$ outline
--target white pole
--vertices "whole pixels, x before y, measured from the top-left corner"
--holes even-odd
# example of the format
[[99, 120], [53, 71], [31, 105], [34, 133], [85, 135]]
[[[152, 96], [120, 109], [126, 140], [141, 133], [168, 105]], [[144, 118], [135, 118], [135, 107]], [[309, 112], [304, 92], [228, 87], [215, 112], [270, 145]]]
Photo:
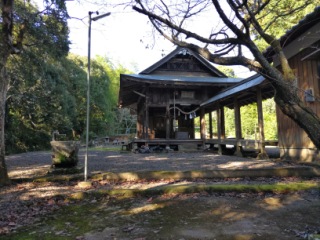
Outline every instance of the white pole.
[[87, 103], [86, 122], [86, 149], [85, 153], [84, 170], [84, 181], [87, 181], [87, 173], [88, 155], [88, 151], [89, 133], [89, 125], [90, 107], [90, 73], [91, 47], [91, 16], [93, 12], [90, 12], [89, 10], [89, 18], [88, 37], [88, 60], [87, 79]]
[[84, 181], [87, 181], [87, 174], [88, 156], [88, 152], [89, 134], [89, 130], [90, 112], [90, 77], [91, 53], [91, 24], [92, 20], [95, 21], [107, 16], [109, 16], [111, 13], [102, 14], [102, 15], [92, 18], [91, 15], [94, 13], [99, 14], [99, 12], [93, 12], [89, 11], [88, 13], [89, 15], [89, 19], [88, 38], [88, 60], [87, 79], [87, 103], [86, 122], [86, 148], [85, 152], [84, 171]]

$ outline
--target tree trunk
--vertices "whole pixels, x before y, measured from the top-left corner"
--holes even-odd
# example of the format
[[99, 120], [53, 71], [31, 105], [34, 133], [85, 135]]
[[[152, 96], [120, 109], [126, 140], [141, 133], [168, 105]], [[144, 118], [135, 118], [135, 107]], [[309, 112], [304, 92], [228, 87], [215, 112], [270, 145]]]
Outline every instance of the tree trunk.
[[5, 140], [4, 136], [5, 128], [4, 130], [5, 116], [5, 109], [7, 90], [8, 86], [5, 66], [2, 65], [0, 71], [0, 123], [0, 186], [3, 185], [9, 184], [9, 179], [7, 171], [7, 169], [5, 161]]
[[289, 85], [274, 83], [273, 81], [273, 86], [275, 87], [276, 93], [274, 98], [276, 103], [283, 113], [289, 117], [305, 131], [309, 137], [316, 147], [318, 149], [320, 149], [320, 118], [308, 107], [303, 103], [295, 91], [295, 87]]
[[261, 73], [267, 80], [268, 78], [275, 90], [275, 96], [274, 98], [277, 105], [285, 115], [292, 119], [296, 124], [304, 130], [317, 149], [320, 149], [320, 119], [318, 115], [301, 100], [297, 93], [298, 89], [296, 85], [297, 79], [292, 69], [289, 64], [288, 60], [282, 50], [280, 46], [280, 42], [274, 39], [273, 45], [275, 45], [277, 50], [277, 55], [281, 64], [280, 65], [281, 72], [273, 66], [271, 66], [254, 44], [251, 44], [251, 51], [256, 58], [262, 66]]
[[8, 87], [8, 79], [6, 71], [6, 65], [9, 57], [12, 51], [12, 39], [13, 19], [12, 21], [13, 15], [13, 0], [1, 0], [0, 5], [2, 12], [2, 26], [0, 34], [0, 186], [10, 183], [9, 179], [7, 169], [5, 162], [5, 127], [4, 125], [5, 121], [5, 109]]

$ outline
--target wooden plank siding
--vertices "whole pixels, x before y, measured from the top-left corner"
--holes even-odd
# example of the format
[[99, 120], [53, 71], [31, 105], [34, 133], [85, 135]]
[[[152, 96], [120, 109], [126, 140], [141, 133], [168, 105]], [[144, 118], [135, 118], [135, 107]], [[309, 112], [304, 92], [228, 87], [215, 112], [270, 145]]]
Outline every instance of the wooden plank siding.
[[[320, 117], [320, 101], [316, 99], [320, 97], [319, 87], [320, 75], [319, 71], [320, 67], [320, 61], [319, 57], [301, 60], [310, 53], [310, 49], [305, 49], [289, 59], [289, 64], [294, 70], [297, 77], [297, 90], [300, 97], [306, 104], [309, 107]], [[307, 135], [299, 126], [286, 116], [277, 107], [278, 131], [278, 139], [282, 157], [297, 158], [306, 161], [312, 161], [316, 157], [317, 153], [316, 148]], [[307, 102], [305, 96], [305, 91], [311, 88], [313, 90], [313, 94], [316, 98], [314, 102]]]

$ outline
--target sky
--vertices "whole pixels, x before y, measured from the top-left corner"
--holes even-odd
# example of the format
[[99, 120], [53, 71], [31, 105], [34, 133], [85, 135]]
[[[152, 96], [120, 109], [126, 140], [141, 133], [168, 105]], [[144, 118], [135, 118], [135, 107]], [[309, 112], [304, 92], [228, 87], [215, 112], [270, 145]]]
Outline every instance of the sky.
[[[100, 19], [96, 21], [92, 21], [91, 40], [91, 57], [93, 58], [97, 55], [106, 57], [112, 61], [115, 65], [120, 64], [136, 73], [140, 72], [152, 65], [166, 55], [173, 51], [176, 47], [167, 40], [159, 36], [155, 40], [152, 31], [152, 27], [146, 16], [140, 14], [128, 7], [126, 8], [123, 6], [115, 8], [107, 5], [100, 5], [88, 3], [90, 0], [71, 0], [66, 1], [68, 12], [71, 18], [68, 21], [70, 32], [69, 37], [71, 42], [70, 51], [73, 53], [84, 56], [88, 56], [88, 11], [94, 12], [98, 11], [100, 15], [106, 13], [111, 12], [109, 16]], [[218, 24], [219, 20], [213, 19], [211, 14], [210, 18], [206, 18], [200, 19], [193, 23], [196, 30], [204, 32], [209, 31], [212, 25]], [[254, 73], [249, 73], [247, 69], [242, 67], [240, 68], [234, 67], [237, 77], [247, 77]], [[117, 2], [117, 0], [107, 0], [108, 3]], [[208, 19], [211, 21], [217, 21], [212, 24], [208, 24]], [[98, 16], [95, 12], [92, 17]], [[39, 2], [40, 0], [34, 0]]]
[[[114, 62], [119, 63], [136, 72], [142, 71], [154, 63], [162, 58], [162, 54], [167, 54], [176, 49], [172, 44], [160, 37], [153, 41], [152, 36], [152, 29], [146, 17], [134, 11], [130, 8], [109, 8], [102, 6], [92, 5], [88, 3], [84, 4], [80, 4], [75, 1], [68, 1], [67, 6], [68, 12], [71, 18], [68, 22], [70, 30], [71, 52], [81, 55], [87, 56], [88, 52], [88, 11], [98, 11], [100, 15], [108, 12], [112, 13], [109, 16], [92, 22], [91, 39], [91, 57], [98, 55], [105, 56]], [[92, 17], [98, 16], [93, 14]]]

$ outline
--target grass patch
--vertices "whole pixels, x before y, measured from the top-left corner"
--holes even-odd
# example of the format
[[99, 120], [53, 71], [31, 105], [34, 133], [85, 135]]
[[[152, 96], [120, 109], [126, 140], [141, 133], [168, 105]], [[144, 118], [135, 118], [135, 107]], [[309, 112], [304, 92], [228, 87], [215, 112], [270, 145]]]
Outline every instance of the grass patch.
[[121, 145], [117, 145], [115, 146], [110, 146], [98, 147], [90, 148], [90, 150], [101, 151], [120, 151], [121, 149]]
[[191, 185], [171, 186], [167, 186], [163, 187], [162, 192], [165, 193], [174, 193], [183, 194], [187, 193], [206, 192], [210, 193], [221, 192], [236, 192], [240, 193], [245, 192], [255, 192], [253, 193], [265, 192], [282, 193], [307, 190], [312, 189], [319, 188], [319, 183], [302, 182], [297, 183], [286, 183], [264, 184], [230, 184], [208, 185]]
[[148, 189], [124, 189], [102, 190], [95, 191], [90, 193], [96, 196], [94, 197], [100, 197], [106, 195], [111, 196], [118, 199], [123, 199], [137, 197], [145, 197], [158, 196], [168, 194], [186, 194], [206, 192], [210, 194], [217, 193], [235, 192], [238, 193], [260, 193], [264, 192], [279, 193], [288, 193], [298, 191], [303, 191], [313, 189], [319, 189], [320, 187], [318, 183], [314, 183], [305, 181], [307, 182], [291, 183], [286, 183], [264, 184], [222, 184], [212, 185], [198, 184], [180, 185], [176, 186], [174, 185], [157, 187]]
[[146, 171], [124, 172], [115, 173], [111, 172], [106, 172], [97, 174], [91, 176], [92, 179], [97, 180], [124, 181], [149, 180], [174, 179], [176, 180], [197, 179], [214, 179], [237, 178], [243, 178], [248, 177], [252, 178], [261, 177], [305, 177], [320, 177], [320, 171], [317, 169], [309, 167], [298, 168], [294, 168], [290, 168], [264, 169], [248, 169], [226, 170], [202, 170], [180, 171]]

